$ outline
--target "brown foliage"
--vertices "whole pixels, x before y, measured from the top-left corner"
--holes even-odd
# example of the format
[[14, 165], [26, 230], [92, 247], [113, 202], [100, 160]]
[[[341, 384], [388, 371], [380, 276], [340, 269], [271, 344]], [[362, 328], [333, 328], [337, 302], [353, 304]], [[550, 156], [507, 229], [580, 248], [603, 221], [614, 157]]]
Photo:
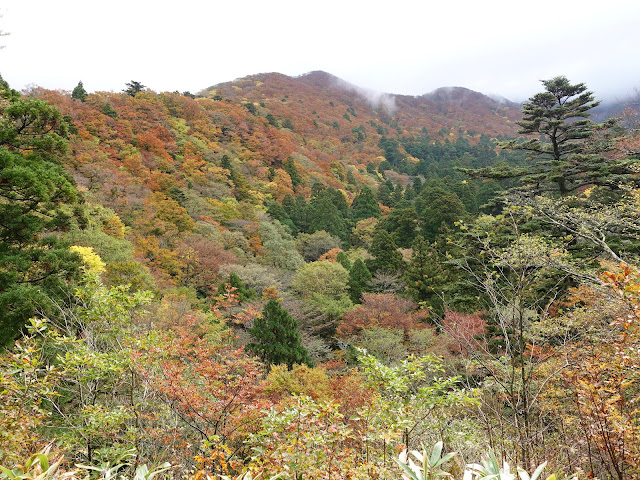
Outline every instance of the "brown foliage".
[[373, 293], [363, 293], [361, 304], [344, 315], [337, 331], [340, 336], [347, 337], [358, 334], [361, 330], [374, 327], [402, 329], [406, 337], [411, 329], [423, 328], [427, 326], [421, 321], [428, 317], [428, 313], [422, 310], [416, 310], [416, 305], [411, 300], [388, 293], [379, 294]]

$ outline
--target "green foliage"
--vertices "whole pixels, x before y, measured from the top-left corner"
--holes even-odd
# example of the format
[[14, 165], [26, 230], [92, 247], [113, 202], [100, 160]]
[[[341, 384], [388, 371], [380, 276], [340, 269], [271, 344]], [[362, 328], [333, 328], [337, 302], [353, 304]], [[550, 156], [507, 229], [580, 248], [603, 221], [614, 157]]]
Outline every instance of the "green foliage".
[[57, 394], [48, 398], [53, 412], [48, 423], [48, 432], [58, 437], [60, 445], [73, 454], [77, 460], [92, 463], [101, 458], [110, 458], [124, 446], [132, 447], [138, 406], [131, 402], [133, 393], [127, 378], [133, 365], [126, 339], [131, 337], [143, 306], [150, 302], [152, 295], [148, 292], [128, 293], [126, 286], [106, 287], [99, 280], [97, 271], [87, 269], [84, 281], [76, 291], [76, 306], [63, 312], [61, 322], [50, 322], [59, 325], [64, 336], [50, 338], [51, 347], [56, 353], [56, 364], [64, 374], [57, 385]]
[[296, 273], [292, 280], [292, 286], [302, 297], [309, 297], [313, 294], [317, 294], [328, 297], [338, 297], [346, 295], [349, 274], [345, 268], [340, 264], [336, 262], [322, 261], [316, 261], [305, 265], [300, 269]]
[[[423, 444], [422, 451], [403, 451], [395, 461], [399, 464], [403, 471], [403, 477], [407, 480], [433, 480], [443, 477], [453, 477], [448, 468], [444, 470], [444, 465], [457, 455], [453, 452], [442, 455], [443, 443], [437, 441], [429, 454]], [[505, 461], [500, 465], [493, 451], [479, 464], [467, 464], [463, 475], [465, 480], [514, 480], [515, 476], [511, 471], [509, 464]], [[531, 475], [521, 468], [517, 467], [517, 475], [520, 480], [538, 480], [547, 464], [546, 461], [537, 467]], [[552, 474], [546, 480], [555, 480], [562, 477]], [[573, 474], [565, 480], [574, 478]], [[418, 462], [411, 460], [412, 455]]]
[[247, 350], [259, 356], [262, 361], [268, 365], [277, 364], [286, 364], [290, 369], [295, 364], [305, 364], [313, 366], [307, 351], [301, 344], [297, 322], [281, 307], [279, 302], [271, 299], [265, 306], [262, 312], [262, 316], [256, 319], [253, 326], [249, 331], [254, 340], [247, 345]]
[[40, 100], [22, 97], [0, 78], [0, 199], [0, 265], [0, 308], [3, 312], [0, 323], [0, 345], [6, 345], [14, 339], [27, 320], [38, 307], [50, 311], [53, 302], [63, 302], [67, 285], [78, 278], [78, 258], [68, 250], [68, 245], [49, 234], [67, 228], [70, 217], [70, 205], [79, 201], [79, 195], [71, 178], [58, 162], [66, 150], [67, 127], [58, 110]]
[[443, 226], [450, 227], [467, 216], [464, 205], [458, 196], [454, 193], [437, 186], [426, 186], [421, 192], [416, 199], [415, 204], [415, 210], [419, 213], [420, 227], [421, 233], [428, 241], [434, 241]]
[[408, 248], [414, 241], [417, 233], [419, 220], [416, 210], [412, 207], [402, 208], [399, 205], [390, 212], [388, 216], [381, 221], [380, 227], [391, 233], [397, 246], [401, 248]]
[[370, 271], [375, 272], [379, 271], [395, 273], [404, 269], [405, 265], [402, 255], [397, 249], [397, 246], [390, 233], [381, 228], [377, 228], [369, 251], [374, 257], [374, 259], [367, 259], [366, 264]]
[[[433, 447], [428, 455], [424, 445], [422, 453], [415, 450], [409, 452], [405, 451], [401, 453], [398, 459], [394, 459], [400, 466], [409, 479], [414, 480], [434, 480], [443, 477], [449, 477], [452, 475], [444, 470], [444, 465], [448, 462], [455, 456], [455, 452], [450, 452], [442, 456], [443, 444], [440, 440]], [[414, 463], [410, 456], [412, 456], [417, 460], [418, 464]]]
[[265, 261], [270, 264], [283, 269], [294, 271], [300, 268], [304, 265], [304, 261], [302, 257], [295, 248], [295, 243], [292, 237], [283, 227], [278, 221], [272, 222], [261, 222], [259, 231], [265, 255]]
[[538, 193], [550, 192], [565, 196], [589, 185], [598, 185], [617, 190], [619, 184], [628, 181], [634, 172], [629, 159], [616, 159], [607, 157], [603, 154], [612, 148], [615, 121], [609, 121], [603, 124], [596, 124], [588, 118], [589, 112], [600, 103], [583, 83], [571, 84], [566, 77], [561, 76], [542, 81], [546, 91], [534, 95], [522, 107], [523, 119], [517, 123], [522, 127], [519, 133], [536, 137], [508, 141], [500, 144], [501, 148], [521, 150], [528, 153], [531, 164], [525, 168], [514, 168], [506, 166], [466, 171], [474, 176], [489, 178], [508, 178], [517, 179], [524, 190]]
[[4, 466], [0, 466], [0, 479], [5, 480], [48, 480], [53, 478], [62, 480], [75, 477], [75, 471], [65, 472], [61, 472], [61, 465], [63, 461], [63, 457], [59, 457], [57, 461], [50, 462], [49, 454], [50, 446], [42, 451], [29, 457], [24, 463], [24, 465], [18, 465], [12, 469], [8, 468]]
[[141, 92], [146, 86], [139, 82], [134, 80], [130, 82], [126, 83], [126, 89], [123, 89], [123, 92], [133, 97], [135, 97], [137, 93]]
[[348, 207], [342, 193], [336, 190], [330, 189], [323, 189], [314, 196], [308, 206], [305, 210], [305, 214], [308, 220], [308, 232], [312, 233], [319, 230], [323, 230], [345, 242], [348, 242], [349, 232], [349, 225], [346, 219], [348, 211]]
[[355, 260], [349, 272], [349, 278], [348, 282], [349, 294], [352, 301], [354, 304], [360, 303], [362, 293], [368, 290], [372, 279], [372, 275], [364, 262], [359, 258]]
[[323, 230], [319, 230], [311, 234], [300, 233], [296, 239], [296, 243], [298, 250], [303, 257], [305, 261], [316, 261], [323, 255], [329, 251], [341, 247], [341, 240]]
[[419, 357], [411, 356], [391, 366], [385, 365], [374, 356], [360, 349], [356, 349], [361, 371], [370, 385], [379, 390], [386, 410], [387, 421], [395, 426], [397, 432], [402, 434], [402, 442], [407, 450], [415, 443], [414, 436], [434, 436], [449, 443], [463, 445], [469, 441], [451, 419], [467, 407], [477, 404], [475, 392], [461, 388], [459, 377], [443, 377], [444, 370], [442, 359], [431, 354]]
[[218, 295], [224, 295], [228, 292], [236, 296], [239, 302], [243, 302], [252, 300], [256, 298], [256, 293], [253, 289], [249, 289], [235, 272], [231, 272], [227, 280], [219, 284], [218, 289]]
[[114, 119], [118, 119], [118, 113], [112, 106], [110, 102], [106, 101], [102, 106], [100, 110], [103, 114], [110, 117]]
[[364, 186], [353, 200], [351, 207], [351, 216], [355, 222], [360, 220], [372, 217], [379, 218], [381, 214], [378, 203], [371, 189], [366, 186]]
[[74, 99], [83, 102], [85, 101], [88, 95], [87, 91], [84, 88], [82, 81], [79, 81], [77, 86], [73, 89], [71, 96]]

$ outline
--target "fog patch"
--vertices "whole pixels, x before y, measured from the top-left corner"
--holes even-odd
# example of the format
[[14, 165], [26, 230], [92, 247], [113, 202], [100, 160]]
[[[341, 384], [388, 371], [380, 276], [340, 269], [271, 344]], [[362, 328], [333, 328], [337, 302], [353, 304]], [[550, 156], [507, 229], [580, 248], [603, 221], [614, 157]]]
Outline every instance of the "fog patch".
[[394, 114], [397, 108], [394, 95], [373, 90], [357, 86], [350, 83], [337, 77], [336, 77], [334, 82], [336, 87], [346, 91], [353, 92], [360, 96], [368, 102], [370, 107], [375, 110], [382, 108], [387, 114], [392, 115]]

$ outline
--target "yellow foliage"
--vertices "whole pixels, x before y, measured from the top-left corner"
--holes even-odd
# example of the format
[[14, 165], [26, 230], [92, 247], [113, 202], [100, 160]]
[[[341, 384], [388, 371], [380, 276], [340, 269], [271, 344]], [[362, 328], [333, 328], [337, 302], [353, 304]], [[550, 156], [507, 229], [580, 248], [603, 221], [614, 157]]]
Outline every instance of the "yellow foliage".
[[124, 238], [125, 234], [125, 225], [117, 215], [107, 218], [103, 219], [102, 223], [103, 225], [102, 231], [108, 235], [120, 239]]
[[328, 400], [331, 398], [330, 391], [329, 378], [326, 373], [325, 369], [319, 367], [311, 368], [305, 365], [295, 365], [292, 370], [288, 370], [286, 365], [274, 365], [271, 369], [266, 381], [267, 385], [265, 391], [278, 397], [284, 397], [290, 395], [304, 395], [316, 400]]
[[105, 271], [106, 264], [102, 261], [99, 255], [94, 252], [93, 248], [89, 247], [84, 247], [75, 245], [70, 247], [70, 251], [76, 253], [81, 257], [84, 264], [83, 268], [86, 273], [91, 274], [99, 274]]

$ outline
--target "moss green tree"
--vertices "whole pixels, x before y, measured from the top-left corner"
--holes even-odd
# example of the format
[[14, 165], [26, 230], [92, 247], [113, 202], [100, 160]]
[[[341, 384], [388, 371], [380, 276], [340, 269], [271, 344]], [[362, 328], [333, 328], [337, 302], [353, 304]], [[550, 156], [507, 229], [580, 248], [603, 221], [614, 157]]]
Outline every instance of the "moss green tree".
[[123, 92], [133, 97], [138, 93], [142, 91], [142, 90], [147, 87], [140, 82], [133, 80], [132, 81], [125, 84], [127, 88], [123, 90]]
[[283, 168], [289, 175], [294, 189], [302, 183], [302, 178], [299, 173], [295, 164], [293, 158], [289, 157], [283, 162]]
[[397, 250], [397, 246], [391, 234], [382, 228], [378, 228], [375, 234], [369, 251], [375, 257], [366, 261], [368, 269], [372, 272], [379, 271], [396, 273], [401, 270], [406, 266], [401, 253]]

